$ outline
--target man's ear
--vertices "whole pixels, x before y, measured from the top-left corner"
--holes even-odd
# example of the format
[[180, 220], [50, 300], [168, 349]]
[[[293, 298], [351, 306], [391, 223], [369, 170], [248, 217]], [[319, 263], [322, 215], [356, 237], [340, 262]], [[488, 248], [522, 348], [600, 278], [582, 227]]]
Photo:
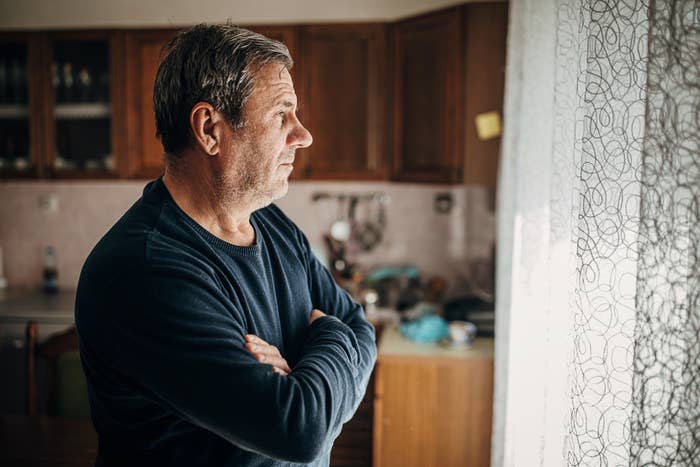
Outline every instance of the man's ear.
[[189, 118], [195, 144], [204, 152], [211, 156], [217, 155], [219, 151], [221, 141], [220, 140], [221, 136], [220, 129], [223, 120], [220, 114], [214, 109], [212, 105], [206, 102], [197, 102], [191, 109]]

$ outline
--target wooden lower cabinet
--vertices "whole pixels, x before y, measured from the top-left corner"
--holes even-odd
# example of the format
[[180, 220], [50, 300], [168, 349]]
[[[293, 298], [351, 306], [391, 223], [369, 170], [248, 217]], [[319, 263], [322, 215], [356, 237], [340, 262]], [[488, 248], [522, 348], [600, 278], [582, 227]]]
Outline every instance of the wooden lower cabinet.
[[490, 465], [491, 428], [493, 389], [493, 353], [476, 352], [473, 356], [466, 357], [411, 355], [383, 355], [380, 349], [375, 378], [373, 467], [452, 467], [486, 467]]

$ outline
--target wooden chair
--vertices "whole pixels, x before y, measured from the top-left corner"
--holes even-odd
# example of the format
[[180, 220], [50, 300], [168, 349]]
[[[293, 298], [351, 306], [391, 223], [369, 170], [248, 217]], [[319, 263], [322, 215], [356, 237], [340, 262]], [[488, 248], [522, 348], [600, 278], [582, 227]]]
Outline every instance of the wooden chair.
[[45, 360], [46, 374], [46, 393], [47, 397], [46, 414], [52, 416], [75, 417], [89, 417], [89, 407], [85, 379], [79, 359], [77, 332], [74, 326], [63, 332], [51, 336], [44, 342], [39, 345], [37, 341], [38, 331], [38, 326], [36, 322], [31, 321], [27, 324], [26, 335], [26, 371], [27, 403], [26, 410], [28, 415], [37, 415], [39, 406], [39, 393], [37, 385], [37, 355]]

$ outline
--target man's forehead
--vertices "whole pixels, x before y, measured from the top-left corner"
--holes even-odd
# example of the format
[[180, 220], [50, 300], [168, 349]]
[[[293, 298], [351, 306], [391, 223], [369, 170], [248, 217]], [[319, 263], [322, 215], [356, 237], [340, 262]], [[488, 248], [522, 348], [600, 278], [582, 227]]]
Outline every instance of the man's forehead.
[[267, 107], [280, 104], [287, 106], [285, 103], [292, 103], [292, 107], [296, 102], [296, 96], [290, 74], [284, 65], [274, 64], [269, 64], [262, 67], [258, 72], [255, 79], [254, 90], [250, 97], [249, 105], [254, 108]]
[[281, 64], [269, 64], [262, 67], [258, 72], [256, 78], [257, 83], [265, 87], [293, 87], [291, 76], [289, 72], [285, 66]]

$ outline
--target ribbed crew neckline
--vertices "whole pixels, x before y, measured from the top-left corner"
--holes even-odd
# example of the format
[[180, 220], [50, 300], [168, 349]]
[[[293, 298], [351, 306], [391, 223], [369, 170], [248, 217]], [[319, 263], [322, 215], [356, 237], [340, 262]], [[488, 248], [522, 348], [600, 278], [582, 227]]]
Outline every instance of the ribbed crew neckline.
[[259, 229], [253, 212], [250, 217], [250, 222], [254, 232], [254, 244], [249, 246], [238, 246], [219, 238], [201, 226], [177, 205], [164, 183], [161, 176], [155, 181], [157, 190], [162, 194], [167, 204], [172, 206], [177, 213], [201, 236], [209, 243], [217, 248], [222, 250], [227, 253], [242, 256], [259, 256], [261, 252], [261, 246], [260, 229]]

